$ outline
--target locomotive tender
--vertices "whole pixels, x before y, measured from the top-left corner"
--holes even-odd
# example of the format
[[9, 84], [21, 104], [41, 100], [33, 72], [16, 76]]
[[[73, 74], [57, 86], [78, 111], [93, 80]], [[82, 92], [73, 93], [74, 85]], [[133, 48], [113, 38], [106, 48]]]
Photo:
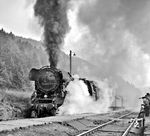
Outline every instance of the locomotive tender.
[[[55, 68], [52, 68], [48, 66], [45, 66], [39, 69], [32, 68], [29, 74], [29, 78], [30, 80], [35, 82], [35, 90], [32, 95], [31, 98], [30, 116], [33, 117], [41, 117], [47, 115], [55, 116], [58, 109], [63, 103], [66, 95], [67, 93], [66, 88], [70, 81], [74, 80], [70, 74], [68, 73]], [[93, 81], [90, 81], [83, 78], [78, 79], [81, 80], [86, 84], [90, 95], [92, 96], [94, 100], [97, 100], [99, 98], [98, 93], [99, 89], [96, 86]]]

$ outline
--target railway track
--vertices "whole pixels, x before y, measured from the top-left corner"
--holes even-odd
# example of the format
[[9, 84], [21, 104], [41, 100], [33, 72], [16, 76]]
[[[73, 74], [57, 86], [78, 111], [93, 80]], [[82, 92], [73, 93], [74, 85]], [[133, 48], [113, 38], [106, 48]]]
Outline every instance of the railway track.
[[[75, 136], [90, 136], [88, 135], [93, 136], [126, 136], [131, 133], [133, 134], [134, 132], [131, 131], [136, 122], [140, 120], [141, 119], [137, 119], [134, 112], [129, 112], [131, 113], [128, 113], [124, 115], [117, 118], [113, 119], [112, 120], [99, 125], [81, 133]], [[129, 117], [130, 119], [132, 114], [134, 114], [135, 119], [132, 119], [131, 123], [129, 125], [128, 121], [129, 123]], [[141, 121], [143, 121], [142, 119]]]
[[40, 126], [50, 124], [54, 122], [60, 123], [61, 121], [61, 123], [66, 121], [79, 120], [83, 118], [84, 117], [88, 116], [92, 116], [94, 114], [79, 114], [77, 115], [72, 115], [74, 116], [69, 115], [65, 116], [66, 115], [62, 116], [56, 116], [41, 118], [30, 118], [24, 119], [12, 120], [4, 121], [0, 121], [0, 133], [4, 132], [17, 130], [19, 129], [26, 128], [34, 126]]
[[[85, 114], [77, 115], [48, 117], [44, 118], [32, 119], [12, 120], [8, 121], [4, 121], [0, 122], [0, 135], [5, 136], [7, 136], [7, 134], [11, 134], [13, 136], [18, 136], [21, 132], [21, 136], [34, 135], [34, 134], [29, 133], [34, 130], [36, 132], [40, 134], [43, 129], [47, 128], [46, 131], [48, 131], [49, 135], [55, 136], [59, 135], [64, 136], [62, 135], [69, 136], [78, 136], [93, 135], [93, 136], [97, 135], [106, 136], [104, 135], [111, 136], [115, 136], [119, 135], [126, 136], [131, 128], [132, 127], [128, 125], [134, 124], [135, 120], [132, 120], [131, 124], [128, 124], [128, 122], [131, 118], [135, 118], [137, 115], [136, 113], [132, 113], [128, 111], [122, 111], [118, 112], [114, 112], [105, 114]], [[59, 134], [57, 133], [56, 135], [56, 128], [58, 128]], [[41, 136], [45, 136], [46, 132], [44, 132], [43, 135], [39, 135]]]

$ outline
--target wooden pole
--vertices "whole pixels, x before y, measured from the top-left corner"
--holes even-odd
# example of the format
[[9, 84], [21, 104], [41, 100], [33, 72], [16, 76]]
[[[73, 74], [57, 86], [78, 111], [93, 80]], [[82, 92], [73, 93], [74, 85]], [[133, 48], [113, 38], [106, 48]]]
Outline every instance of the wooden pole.
[[70, 49], [70, 55], [69, 53], [70, 59], [70, 75], [72, 75], [72, 51]]

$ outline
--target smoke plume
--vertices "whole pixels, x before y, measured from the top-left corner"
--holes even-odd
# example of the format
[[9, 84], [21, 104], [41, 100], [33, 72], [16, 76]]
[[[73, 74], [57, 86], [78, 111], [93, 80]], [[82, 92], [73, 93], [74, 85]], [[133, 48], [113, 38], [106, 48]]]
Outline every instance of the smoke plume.
[[60, 49], [61, 44], [62, 46], [63, 39], [65, 35], [68, 28], [67, 14], [67, 6], [68, 0], [37, 0], [34, 7], [35, 16], [36, 16], [39, 18], [41, 26], [44, 28], [44, 44], [46, 47], [47, 53], [48, 51], [50, 66], [52, 67], [56, 67], [57, 65], [58, 60], [58, 56]]

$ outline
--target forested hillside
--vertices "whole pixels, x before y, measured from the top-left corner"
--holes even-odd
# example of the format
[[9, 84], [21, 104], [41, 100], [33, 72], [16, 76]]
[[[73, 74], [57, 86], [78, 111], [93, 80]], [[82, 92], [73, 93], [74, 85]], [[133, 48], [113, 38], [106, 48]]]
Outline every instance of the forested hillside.
[[[45, 65], [49, 65], [48, 59], [48, 55], [47, 55], [45, 50], [43, 47], [41, 42], [30, 39], [27, 39], [20, 37], [15, 36], [13, 33], [6, 33], [2, 28], [0, 31], [0, 88], [14, 89], [21, 90], [27, 90], [31, 87], [31, 83], [28, 78], [29, 72], [31, 68], [36, 67], [34, 68], [39, 68]], [[73, 60], [73, 68], [72, 66], [73, 73], [78, 74], [85, 77], [93, 75], [96, 71], [95, 67], [89, 63], [77, 57], [74, 57]], [[69, 57], [65, 53], [61, 52], [59, 61], [58, 68], [68, 71], [69, 71]]]
[[48, 55], [46, 55], [45, 50], [44, 52], [41, 46], [41, 43], [30, 39], [26, 39], [24, 38], [18, 37], [11, 33], [6, 33], [2, 28], [0, 31], [0, 88], [15, 89], [28, 90], [26, 89], [31, 87], [31, 84], [29, 80], [28, 79], [28, 74], [31, 68], [34, 67], [38, 67], [38, 68], [47, 63], [47, 59], [44, 58]]

